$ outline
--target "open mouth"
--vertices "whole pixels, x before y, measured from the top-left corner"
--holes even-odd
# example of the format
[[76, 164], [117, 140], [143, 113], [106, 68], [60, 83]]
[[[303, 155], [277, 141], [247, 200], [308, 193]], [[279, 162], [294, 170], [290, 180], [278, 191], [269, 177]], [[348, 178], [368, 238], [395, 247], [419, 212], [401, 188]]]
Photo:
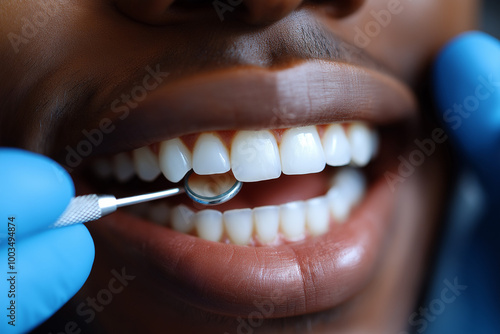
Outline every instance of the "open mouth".
[[[232, 180], [229, 175], [242, 182], [259, 182], [278, 179], [282, 175], [301, 175], [280, 180], [261, 183], [241, 192], [237, 197], [221, 207], [207, 208], [184, 200], [181, 204], [166, 200], [156, 203], [149, 203], [127, 211], [179, 232], [218, 242], [257, 246], [276, 245], [325, 234], [332, 224], [346, 222], [353, 208], [364, 198], [366, 187], [366, 177], [360, 169], [368, 164], [377, 154], [379, 140], [377, 132], [366, 124], [359, 122], [301, 127], [282, 130], [242, 131], [204, 133], [172, 139], [137, 149], [130, 153], [121, 153], [109, 159], [100, 159], [93, 164], [94, 172], [103, 179], [114, 179], [127, 187], [127, 182], [134, 178], [150, 183], [162, 177], [173, 184], [180, 181], [191, 169], [198, 175], [207, 175], [200, 179], [199, 189], [207, 194], [217, 193]], [[289, 183], [288, 187], [313, 187], [308, 191], [298, 189], [290, 194], [279, 194], [283, 182]], [[271, 197], [264, 206], [254, 204], [263, 202], [262, 197]], [[159, 180], [161, 185], [166, 186], [165, 180]], [[312, 173], [322, 173], [311, 178]], [[308, 198], [308, 194], [318, 195]], [[273, 196], [265, 195], [274, 192]]]
[[[166, 189], [175, 185], [189, 170], [212, 179], [206, 183], [207, 192], [223, 183], [229, 173], [244, 183], [242, 191], [231, 201], [216, 207], [202, 207], [183, 197], [167, 199], [121, 210], [88, 227], [95, 232], [101, 231], [133, 249], [127, 256], [147, 259], [148, 265], [163, 282], [158, 289], [182, 302], [211, 313], [245, 317], [259, 304], [273, 302], [273, 312], [266, 317], [276, 318], [316, 312], [341, 304], [361, 290], [375, 273], [377, 263], [384, 256], [383, 248], [396, 195], [390, 191], [382, 174], [398, 165], [397, 155], [405, 148], [409, 134], [401, 124], [415, 125], [415, 97], [405, 85], [387, 74], [347, 64], [314, 61], [275, 71], [256, 69], [217, 72], [193, 77], [164, 87], [153, 93], [110, 135], [106, 150], [113, 154], [94, 162], [93, 171], [85, 174], [78, 192], [109, 193], [119, 197]], [[273, 110], [284, 110], [289, 117], [277, 117]], [[304, 89], [304, 80], [311, 81], [315, 89]]]

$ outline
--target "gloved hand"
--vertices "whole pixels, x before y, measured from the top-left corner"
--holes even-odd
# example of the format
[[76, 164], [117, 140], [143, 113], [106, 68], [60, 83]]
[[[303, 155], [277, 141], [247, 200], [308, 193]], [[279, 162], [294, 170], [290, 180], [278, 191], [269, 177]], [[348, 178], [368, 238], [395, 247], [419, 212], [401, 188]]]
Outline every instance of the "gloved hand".
[[476, 171], [488, 195], [489, 205], [497, 205], [500, 198], [500, 51], [500, 42], [487, 34], [479, 32], [470, 32], [457, 37], [448, 44], [439, 55], [434, 68], [434, 89], [437, 105], [443, 120], [456, 147], [463, 157]]
[[32, 329], [47, 319], [69, 300], [81, 287], [87, 279], [93, 263], [95, 250], [92, 238], [83, 224], [56, 229], [47, 229], [62, 213], [74, 195], [74, 186], [70, 176], [63, 168], [53, 161], [43, 156], [29, 152], [16, 149], [0, 148], [0, 300], [0, 333], [23, 333]]

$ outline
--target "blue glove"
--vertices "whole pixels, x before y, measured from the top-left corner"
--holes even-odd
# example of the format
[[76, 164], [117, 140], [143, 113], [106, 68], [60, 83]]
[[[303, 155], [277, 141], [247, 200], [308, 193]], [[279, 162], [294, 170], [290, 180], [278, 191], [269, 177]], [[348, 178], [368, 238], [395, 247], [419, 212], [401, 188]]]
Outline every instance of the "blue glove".
[[47, 319], [68, 301], [82, 286], [90, 273], [94, 258], [95, 248], [90, 234], [83, 224], [56, 229], [46, 228], [54, 223], [67, 206], [74, 195], [74, 185], [68, 173], [55, 162], [43, 156], [29, 152], [16, 149], [0, 148], [0, 308], [0, 333], [23, 333], [32, 329]]
[[497, 205], [499, 201], [500, 185], [500, 42], [487, 34], [479, 32], [469, 32], [456, 38], [449, 43], [440, 54], [436, 62], [434, 74], [436, 102], [452, 140], [465, 160], [475, 169], [490, 197], [490, 205]]

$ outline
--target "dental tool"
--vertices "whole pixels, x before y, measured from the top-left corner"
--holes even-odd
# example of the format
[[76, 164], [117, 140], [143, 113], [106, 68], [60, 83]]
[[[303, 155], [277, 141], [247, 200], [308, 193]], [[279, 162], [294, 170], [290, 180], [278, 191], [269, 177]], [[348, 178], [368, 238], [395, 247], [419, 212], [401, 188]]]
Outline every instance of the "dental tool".
[[174, 196], [185, 193], [193, 200], [198, 203], [205, 205], [216, 205], [224, 203], [233, 198], [241, 189], [242, 183], [230, 176], [220, 177], [218, 179], [207, 182], [191, 171], [184, 178], [184, 186], [157, 192], [118, 199], [112, 195], [101, 195], [93, 194], [74, 197], [66, 209], [56, 222], [51, 226], [54, 228], [68, 226], [80, 223], [84, 223], [100, 219], [102, 217], [115, 212], [118, 208]]

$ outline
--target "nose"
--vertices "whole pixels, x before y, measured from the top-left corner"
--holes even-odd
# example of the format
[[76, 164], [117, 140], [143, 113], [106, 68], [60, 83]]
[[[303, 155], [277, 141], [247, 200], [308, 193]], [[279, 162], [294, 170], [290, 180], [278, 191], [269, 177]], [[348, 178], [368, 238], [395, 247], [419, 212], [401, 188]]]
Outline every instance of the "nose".
[[220, 12], [228, 14], [235, 12], [234, 18], [242, 18], [246, 23], [253, 24], [269, 24], [277, 21], [286, 16], [302, 5], [310, 5], [318, 8], [323, 7], [330, 15], [338, 18], [347, 16], [355, 12], [358, 8], [362, 6], [365, 0], [114, 0], [117, 7], [127, 15], [140, 21], [151, 24], [163, 24], [168, 22], [168, 19], [172, 17], [169, 13], [169, 9], [174, 5], [184, 6], [186, 8], [204, 7], [213, 11], [215, 17]]

